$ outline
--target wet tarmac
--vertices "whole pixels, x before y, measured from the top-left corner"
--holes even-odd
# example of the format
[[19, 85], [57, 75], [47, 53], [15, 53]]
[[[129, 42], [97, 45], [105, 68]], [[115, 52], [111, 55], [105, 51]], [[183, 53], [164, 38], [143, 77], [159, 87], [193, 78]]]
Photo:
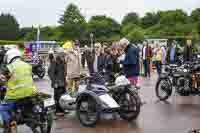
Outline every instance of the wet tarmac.
[[[142, 79], [141, 86], [142, 86], [140, 92], [141, 97], [144, 104], [141, 108], [140, 114], [136, 121], [129, 122], [125, 121], [117, 117], [117, 118], [104, 119], [99, 122], [95, 127], [91, 128], [87, 128], [82, 126], [77, 119], [76, 115], [68, 115], [54, 122], [54, 126], [51, 133], [188, 133], [192, 129], [196, 129], [200, 128], [200, 97], [196, 96], [197, 97], [180, 97], [175, 94], [166, 102], [161, 102], [156, 98], [155, 93], [155, 85], [157, 78], [155, 74], [154, 76], [150, 78]], [[36, 82], [41, 91], [49, 92], [53, 90], [49, 87], [50, 83], [47, 79], [41, 80], [36, 80]], [[24, 129], [26, 128], [21, 128], [22, 133], [30, 133], [30, 131]]]

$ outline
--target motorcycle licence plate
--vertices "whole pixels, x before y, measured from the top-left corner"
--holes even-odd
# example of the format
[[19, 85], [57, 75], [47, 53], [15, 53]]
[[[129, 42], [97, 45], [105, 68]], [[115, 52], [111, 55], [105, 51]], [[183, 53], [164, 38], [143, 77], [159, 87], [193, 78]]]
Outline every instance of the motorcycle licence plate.
[[52, 99], [48, 99], [44, 100], [44, 107], [50, 107], [55, 105], [55, 100], [51, 98]]

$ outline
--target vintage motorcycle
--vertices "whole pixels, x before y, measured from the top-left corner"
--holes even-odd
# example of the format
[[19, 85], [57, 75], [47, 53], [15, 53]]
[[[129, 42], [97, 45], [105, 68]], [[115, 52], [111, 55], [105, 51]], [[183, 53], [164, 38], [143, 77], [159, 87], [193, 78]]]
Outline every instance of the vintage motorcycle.
[[128, 80], [125, 76], [121, 76], [117, 78], [114, 86], [106, 86], [103, 77], [98, 74], [95, 74], [91, 76], [82, 76], [80, 84], [77, 93], [77, 97], [73, 99], [70, 95], [66, 94], [62, 96], [61, 95], [60, 102], [61, 106], [65, 109], [70, 110], [76, 110], [77, 114], [78, 117], [82, 125], [87, 126], [95, 126], [96, 124], [99, 120], [101, 115], [104, 114], [118, 112], [121, 118], [122, 118], [130, 121], [136, 119], [140, 112], [140, 104], [138, 98], [137, 96], [136, 98], [136, 90], [134, 93], [131, 89], [130, 83]]
[[173, 87], [179, 95], [183, 96], [196, 95], [200, 95], [200, 65], [199, 61], [200, 57], [199, 54], [196, 59], [196, 61], [190, 62], [184, 62], [186, 63], [180, 66], [174, 65], [167, 65], [165, 69], [165, 73], [162, 73], [159, 78], [156, 84], [156, 89], [155, 87], [156, 92], [156, 96], [161, 100], [166, 100], [172, 95]]
[[38, 93], [33, 96], [20, 99], [16, 101], [9, 100], [4, 100], [5, 92], [6, 94], [6, 89], [4, 86], [0, 85], [0, 132], [3, 133], [17, 133], [18, 128], [17, 130], [18, 125], [27, 125], [31, 129], [33, 133], [50, 133], [52, 128], [53, 120], [52, 116], [54, 112], [55, 108], [55, 103], [51, 96], [46, 94], [40, 93]]

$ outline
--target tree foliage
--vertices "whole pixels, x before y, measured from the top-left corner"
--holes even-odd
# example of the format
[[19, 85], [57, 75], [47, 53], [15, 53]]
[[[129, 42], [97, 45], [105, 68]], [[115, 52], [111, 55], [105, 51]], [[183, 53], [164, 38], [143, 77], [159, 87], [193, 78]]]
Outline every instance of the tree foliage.
[[200, 20], [200, 8], [196, 8], [198, 9], [193, 10], [191, 14], [191, 19], [192, 17], [193, 22], [199, 22]]
[[160, 22], [161, 24], [169, 26], [172, 26], [177, 23], [184, 24], [186, 24], [188, 21], [188, 17], [186, 13], [182, 10], [168, 10], [170, 11], [160, 12], [161, 17], [160, 20]]
[[105, 38], [110, 38], [114, 37], [115, 39], [115, 37], [120, 35], [120, 25], [113, 19], [109, 17], [103, 16], [93, 16], [88, 23], [88, 33], [93, 33], [96, 39], [99, 40], [102, 38], [104, 38], [101, 40], [105, 40]]
[[140, 21], [138, 14], [134, 12], [130, 12], [132, 13], [129, 13], [124, 17], [122, 21], [122, 25], [126, 25], [130, 23], [134, 24], [139, 25]]
[[0, 16], [0, 40], [17, 40], [19, 32], [19, 25], [15, 17], [10, 14], [3, 14], [3, 12]]
[[147, 12], [143, 18], [141, 20], [141, 24], [143, 28], [148, 28], [158, 23], [160, 19], [160, 15], [158, 11], [158, 13], [151, 12], [153, 13], [149, 12]]
[[144, 38], [144, 30], [140, 27], [135, 24], [133, 24], [129, 23], [129, 24], [123, 27], [122, 30], [122, 35], [126, 37], [132, 42], [139, 42], [143, 40]]
[[[191, 35], [200, 39], [200, 7], [192, 11], [191, 15], [189, 15], [182, 10], [179, 9], [175, 10], [162, 11], [154, 12], [147, 12], [144, 17], [140, 17], [137, 13], [131, 12], [125, 15], [120, 25], [116, 20], [110, 17], [103, 15], [96, 16], [92, 16], [88, 23], [86, 22], [84, 17], [76, 5], [70, 4], [66, 9], [61, 17], [59, 21], [60, 26], [47, 26], [41, 27], [41, 33], [40, 40], [72, 40], [76, 39], [85, 40], [88, 42], [90, 41], [90, 33], [94, 33], [94, 38], [98, 41], [107, 41], [118, 40], [122, 37], [127, 37], [133, 42], [137, 42], [143, 39], [145, 37], [143, 36], [166, 37], [184, 36]], [[7, 15], [3, 14], [0, 18], [0, 39], [11, 40], [16, 40], [18, 35], [19, 26], [14, 17]], [[37, 33], [37, 29], [32, 27], [28, 27], [24, 28], [21, 28], [19, 36], [20, 40], [36, 40]]]
[[86, 23], [85, 19], [76, 5], [72, 4], [70, 4], [66, 9], [64, 13], [64, 15], [62, 15], [59, 21], [60, 25], [61, 23], [62, 37], [64, 39], [68, 39], [73, 40], [79, 38], [77, 39], [81, 39], [83, 37], [86, 30]]

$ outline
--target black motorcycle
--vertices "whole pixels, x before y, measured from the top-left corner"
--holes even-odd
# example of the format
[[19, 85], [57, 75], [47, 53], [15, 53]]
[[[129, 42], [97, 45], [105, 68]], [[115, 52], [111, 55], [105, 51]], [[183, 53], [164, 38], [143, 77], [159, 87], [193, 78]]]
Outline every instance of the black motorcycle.
[[[78, 118], [83, 125], [86, 126], [95, 126], [100, 119], [101, 117], [99, 116], [104, 116], [104, 114], [117, 113], [119, 114], [121, 118], [130, 121], [134, 120], [139, 116], [140, 110], [140, 104], [138, 98], [139, 98], [136, 91], [134, 92], [131, 87], [132, 86], [127, 83], [127, 79], [125, 77], [117, 77], [116, 82], [117, 83], [112, 86], [107, 86], [106, 87], [104, 78], [99, 74], [93, 74], [89, 76], [83, 75], [82, 74], [79, 86], [77, 90], [77, 96], [73, 98], [68, 94], [61, 96], [60, 103], [64, 110], [65, 109], [72, 110], [76, 110]], [[124, 85], [120, 84], [119, 86], [119, 79], [117, 78], [120, 78], [121, 83], [125, 83]]]
[[2, 86], [0, 86], [0, 92], [1, 96], [0, 103], [0, 132], [3, 133], [17, 133], [17, 127], [20, 125], [27, 125], [31, 129], [33, 133], [50, 133], [51, 131], [52, 126], [53, 122], [52, 114], [54, 113], [55, 107], [55, 103], [53, 99], [51, 99], [51, 96], [46, 94], [40, 93], [33, 95], [35, 96], [28, 97], [14, 101], [5, 101], [4, 98], [6, 92], [6, 88]]
[[185, 64], [180, 66], [174, 65], [167, 65], [165, 69], [165, 73], [162, 73], [159, 78], [156, 84], [156, 96], [161, 100], [167, 100], [172, 94], [173, 89], [175, 89], [178, 94], [182, 96], [197, 95], [199, 95], [200, 93], [200, 67], [199, 63], [195, 61], [196, 62], [189, 63], [185, 63]]
[[45, 75], [46, 72], [44, 64], [42, 60], [40, 59], [37, 63], [33, 63], [32, 66], [32, 72], [33, 76], [36, 75], [40, 78], [42, 79]]

